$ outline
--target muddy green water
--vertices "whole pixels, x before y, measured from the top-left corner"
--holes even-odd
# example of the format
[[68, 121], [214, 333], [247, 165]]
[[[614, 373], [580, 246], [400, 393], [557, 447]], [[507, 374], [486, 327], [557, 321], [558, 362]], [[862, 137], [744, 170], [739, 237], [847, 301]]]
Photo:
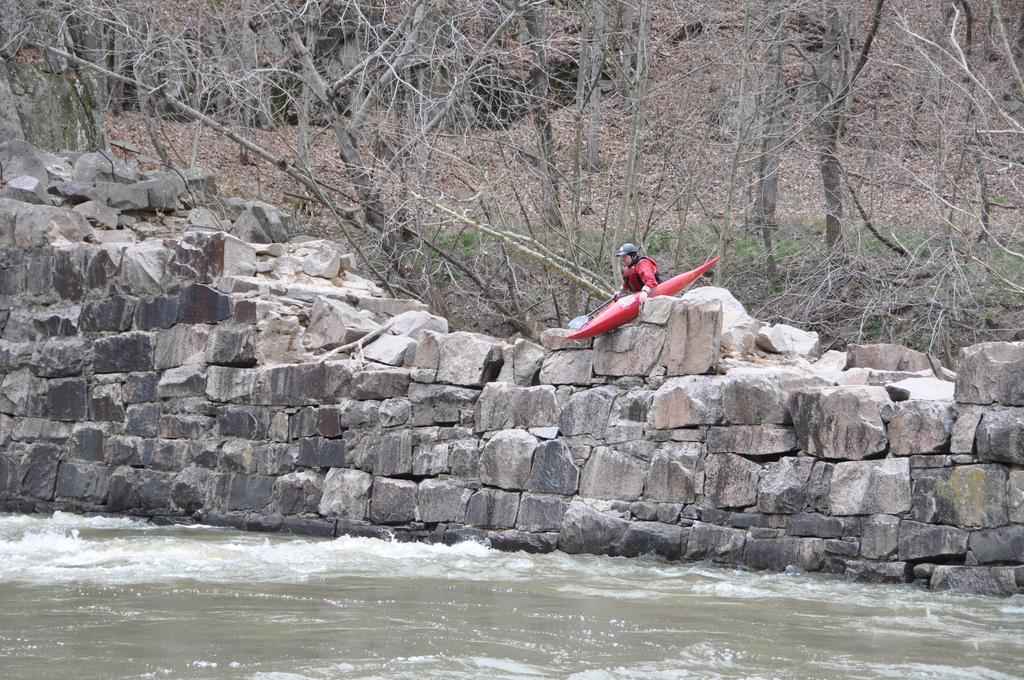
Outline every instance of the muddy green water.
[[807, 574], [757, 574], [698, 565], [669, 565], [643, 561], [555, 554], [542, 556], [502, 553], [473, 544], [451, 547], [392, 543], [371, 539], [307, 540], [213, 529], [155, 527], [128, 519], [86, 518], [60, 513], [52, 517], [0, 515], [0, 678], [254, 678], [269, 680], [308, 678], [903, 678], [1016, 678], [1024, 674], [1024, 601], [941, 595], [906, 587], [859, 586]]

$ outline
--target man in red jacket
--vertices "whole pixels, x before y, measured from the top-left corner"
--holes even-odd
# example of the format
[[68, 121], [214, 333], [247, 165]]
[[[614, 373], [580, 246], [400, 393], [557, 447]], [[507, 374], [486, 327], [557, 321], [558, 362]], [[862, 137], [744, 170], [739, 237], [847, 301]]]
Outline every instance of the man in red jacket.
[[659, 284], [658, 277], [659, 270], [657, 264], [648, 257], [640, 255], [638, 247], [631, 243], [624, 243], [617, 254], [624, 269], [622, 287], [615, 295], [613, 299], [617, 300], [624, 295], [632, 293], [640, 293], [640, 302], [645, 301], [650, 291]]

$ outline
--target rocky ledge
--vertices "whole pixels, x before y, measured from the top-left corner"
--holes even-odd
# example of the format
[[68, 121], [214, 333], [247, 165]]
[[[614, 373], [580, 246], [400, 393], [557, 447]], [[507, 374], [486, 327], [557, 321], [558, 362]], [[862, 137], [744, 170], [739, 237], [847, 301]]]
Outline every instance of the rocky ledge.
[[417, 302], [390, 298], [353, 271], [355, 260], [331, 242], [303, 238], [292, 219], [268, 205], [220, 199], [210, 176], [145, 176], [106, 155], [46, 155], [17, 144], [0, 145], [4, 171], [0, 207], [0, 509], [23, 512], [67, 510], [320, 535], [355, 534], [441, 542], [486, 541], [496, 548], [701, 560], [756, 569], [824, 571], [862, 582], [916, 582], [937, 589], [1008, 596], [1024, 587], [1024, 343], [988, 343], [966, 348], [955, 375], [916, 352], [894, 345], [868, 345], [816, 357], [814, 334], [754, 321], [727, 291], [700, 287], [680, 299], [651, 299], [638, 323], [590, 342], [569, 341], [566, 331], [548, 330], [538, 344], [455, 331]]

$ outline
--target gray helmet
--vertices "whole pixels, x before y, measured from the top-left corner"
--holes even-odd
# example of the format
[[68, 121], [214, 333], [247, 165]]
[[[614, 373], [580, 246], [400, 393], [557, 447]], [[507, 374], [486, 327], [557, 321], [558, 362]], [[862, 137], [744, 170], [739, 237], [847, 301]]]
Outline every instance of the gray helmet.
[[635, 255], [639, 252], [637, 246], [631, 243], [624, 243], [620, 248], [617, 254], [618, 258], [627, 255]]

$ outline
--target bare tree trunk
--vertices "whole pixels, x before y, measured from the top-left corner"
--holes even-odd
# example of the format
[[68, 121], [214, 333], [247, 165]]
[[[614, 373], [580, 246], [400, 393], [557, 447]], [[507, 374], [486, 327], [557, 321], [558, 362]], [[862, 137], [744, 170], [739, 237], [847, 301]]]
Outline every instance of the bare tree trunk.
[[842, 215], [841, 176], [837, 154], [841, 105], [838, 94], [833, 86], [833, 63], [837, 56], [841, 31], [837, 7], [832, 3], [828, 8], [827, 26], [817, 70], [817, 91], [822, 107], [818, 125], [820, 140], [818, 159], [825, 201], [825, 239], [830, 251], [840, 247], [842, 240]]
[[763, 117], [760, 133], [756, 191], [752, 214], [752, 226], [760, 231], [765, 250], [766, 270], [767, 279], [774, 281], [779, 277], [773, 249], [773, 233], [777, 228], [775, 212], [777, 201], [779, 170], [779, 158], [783, 141], [783, 118], [785, 95], [782, 71], [782, 52], [785, 35], [782, 19], [783, 10], [779, 6], [771, 16], [768, 31], [770, 37], [769, 58], [763, 76], [761, 113]]
[[560, 233], [565, 232], [560, 208], [554, 160], [553, 133], [548, 108], [548, 66], [547, 51], [548, 27], [546, 8], [527, 3], [523, 8], [523, 18], [531, 39], [531, 49], [535, 56], [530, 75], [530, 108], [538, 143], [537, 161], [542, 194], [541, 202], [543, 218], [548, 228]]
[[599, 82], [605, 52], [606, 22], [604, 0], [593, 0], [592, 7], [592, 15], [591, 38], [587, 45], [590, 91], [587, 120], [587, 149], [585, 166], [587, 170], [593, 172], [599, 168], [600, 108], [601, 93]]

